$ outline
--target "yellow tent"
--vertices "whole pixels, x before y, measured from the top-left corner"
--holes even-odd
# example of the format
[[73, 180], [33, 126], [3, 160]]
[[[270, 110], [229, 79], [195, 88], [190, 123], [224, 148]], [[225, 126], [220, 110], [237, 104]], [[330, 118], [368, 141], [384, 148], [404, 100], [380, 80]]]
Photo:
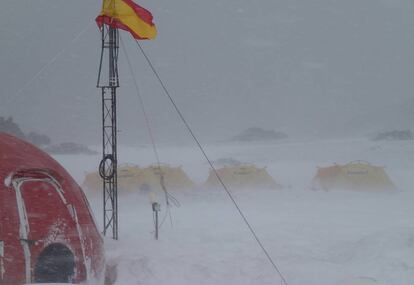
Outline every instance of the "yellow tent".
[[[234, 189], [247, 188], [259, 188], [276, 189], [281, 188], [281, 185], [277, 184], [273, 179], [267, 172], [266, 168], [259, 168], [254, 165], [246, 165], [227, 166], [217, 169], [217, 173], [226, 186], [228, 186]], [[216, 188], [221, 187], [220, 183], [213, 171], [210, 171], [209, 176], [207, 180], [204, 184], [204, 188]]]
[[[164, 184], [167, 190], [186, 190], [194, 188], [195, 185], [180, 167], [172, 167], [167, 165], [155, 166], [150, 166], [145, 168], [141, 168], [137, 166], [129, 165], [124, 165], [119, 167], [118, 168], [118, 185], [120, 192], [146, 192], [163, 190], [161, 184], [161, 173], [164, 180]], [[86, 174], [83, 184], [84, 187], [93, 190], [102, 190], [102, 183], [99, 174], [96, 172]]]
[[332, 190], [333, 189], [351, 190], [360, 191], [380, 191], [395, 190], [396, 188], [385, 171], [383, 167], [375, 166], [363, 161], [357, 161], [342, 165], [335, 165], [328, 167], [318, 168], [317, 173], [312, 182], [312, 189]]

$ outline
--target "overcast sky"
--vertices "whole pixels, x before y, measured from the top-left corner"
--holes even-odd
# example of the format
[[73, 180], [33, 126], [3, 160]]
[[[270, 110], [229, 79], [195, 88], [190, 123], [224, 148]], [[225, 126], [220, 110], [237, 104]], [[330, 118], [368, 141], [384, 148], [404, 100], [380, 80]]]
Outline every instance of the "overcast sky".
[[[157, 40], [143, 42], [144, 47], [167, 86], [196, 133], [205, 141], [223, 140], [249, 127], [255, 126], [287, 132], [291, 137], [310, 136], [355, 136], [383, 130], [412, 128], [414, 117], [414, 0], [261, 0], [257, 1], [239, 0], [173, 0], [143, 0], [138, 2], [153, 13], [159, 33]], [[93, 21], [100, 9], [101, 0], [2, 0], [0, 6], [0, 35], [1, 39], [0, 68], [1, 97], [0, 116], [12, 116], [25, 130], [49, 134], [55, 142], [68, 140], [91, 143], [100, 143], [100, 91], [95, 88], [100, 50], [100, 34]], [[122, 32], [122, 38], [134, 69], [157, 141], [185, 141], [189, 138], [128, 32]], [[148, 142], [148, 138], [138, 100], [124, 54], [121, 49], [120, 66], [121, 86], [118, 97], [120, 143]]]

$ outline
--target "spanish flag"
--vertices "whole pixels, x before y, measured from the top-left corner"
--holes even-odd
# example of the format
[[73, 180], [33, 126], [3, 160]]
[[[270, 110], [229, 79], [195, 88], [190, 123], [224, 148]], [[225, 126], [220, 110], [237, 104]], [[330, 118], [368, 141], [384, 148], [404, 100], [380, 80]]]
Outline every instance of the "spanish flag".
[[118, 28], [130, 32], [135, 39], [153, 39], [157, 36], [157, 31], [153, 21], [153, 15], [147, 10], [134, 3], [132, 0], [103, 0], [102, 9], [100, 14], [95, 20], [100, 28], [104, 24], [111, 26], [109, 27]]

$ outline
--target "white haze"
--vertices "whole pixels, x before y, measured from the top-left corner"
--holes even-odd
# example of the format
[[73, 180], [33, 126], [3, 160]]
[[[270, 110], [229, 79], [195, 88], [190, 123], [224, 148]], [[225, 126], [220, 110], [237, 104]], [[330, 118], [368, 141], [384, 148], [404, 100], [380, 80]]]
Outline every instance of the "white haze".
[[[142, 43], [158, 71], [195, 131], [203, 141], [223, 140], [248, 127], [256, 126], [286, 132], [292, 137], [309, 137], [313, 136], [336, 137], [361, 136], [386, 129], [406, 129], [412, 126], [414, 102], [412, 98], [414, 58], [414, 2], [409, 0], [336, 1], [332, 0], [296, 1], [263, 1], [231, 0], [194, 1], [190, 0], [160, 1], [141, 0], [140, 4], [153, 12], [159, 32], [157, 40]], [[99, 32], [93, 21], [100, 9], [101, 1], [82, 0], [3, 0], [0, 6], [0, 36], [2, 44], [0, 56], [0, 73], [1, 93], [0, 116], [12, 116], [26, 130], [49, 134], [55, 142], [74, 139], [80, 142], [100, 143], [100, 93], [95, 87], [100, 49]], [[148, 111], [157, 141], [188, 141], [188, 137], [135, 44], [127, 33], [123, 32], [122, 37], [127, 47]], [[121, 82], [118, 99], [120, 142], [130, 144], [148, 142], [144, 122], [124, 55], [121, 50], [120, 68]], [[58, 54], [57, 58], [33, 80], [34, 76]]]
[[[411, 285], [414, 281], [413, 177], [414, 165], [414, 147], [411, 141], [378, 143], [359, 138], [375, 132], [393, 129], [411, 129], [414, 118], [413, 80], [414, 68], [414, 2], [410, 0], [237, 0], [139, 0], [140, 4], [153, 12], [159, 33], [158, 39], [142, 44], [189, 123], [206, 147], [211, 159], [230, 158], [264, 167], [284, 188], [278, 191], [252, 189], [244, 191], [230, 189], [270, 254], [276, 261], [289, 284], [348, 285]], [[0, 75], [1, 93], [0, 116], [13, 116], [26, 132], [33, 131], [49, 135], [54, 142], [71, 141], [99, 145], [101, 137], [100, 92], [95, 88], [100, 50], [100, 34], [93, 20], [100, 10], [101, 0], [2, 0], [0, 6]], [[167, 222], [162, 228], [160, 242], [152, 240], [153, 220], [148, 198], [138, 195], [120, 196], [120, 242], [105, 241], [107, 261], [118, 264], [118, 284], [280, 284], [278, 278], [225, 194], [219, 189], [210, 192], [198, 190], [174, 194], [182, 203], [181, 208], [173, 209], [173, 228]], [[121, 32], [143, 96], [162, 162], [181, 166], [198, 185], [207, 178], [209, 168], [196, 148], [178, 144], [192, 142], [132, 39], [126, 32]], [[308, 189], [317, 167], [361, 159], [384, 167], [399, 190], [394, 193], [314, 192]], [[155, 163], [148, 136], [124, 53], [121, 48], [120, 63], [121, 87], [118, 95], [120, 163], [134, 163], [144, 166]], [[228, 144], [222, 141], [252, 126], [286, 132], [291, 138], [279, 143]], [[96, 170], [101, 156], [57, 155], [56, 159], [81, 183], [86, 172]], [[87, 192], [95, 214], [101, 224], [102, 199], [95, 193]]]
[[[276, 181], [284, 186], [282, 190], [229, 188], [244, 213], [290, 285], [411, 285], [414, 281], [414, 229], [412, 219], [414, 215], [413, 198], [414, 145], [410, 142], [373, 142], [366, 140], [329, 140], [308, 142], [300, 141], [278, 144], [228, 144], [210, 145], [206, 150], [213, 160], [226, 157], [267, 167], [267, 171]], [[224, 191], [220, 189], [197, 189], [190, 191], [170, 191], [181, 203], [180, 208], [172, 207], [172, 227], [168, 218], [161, 228], [159, 241], [155, 241], [150, 196], [121, 192], [119, 203], [120, 239], [116, 242], [106, 239], [106, 255], [108, 263], [118, 265], [117, 285], [142, 284], [169, 284], [173, 285], [192, 284], [260, 285], [283, 284], [257, 244]], [[310, 191], [310, 185], [318, 166], [326, 166], [335, 163], [345, 163], [358, 158], [383, 166], [398, 189], [392, 192], [324, 191]], [[208, 166], [195, 148], [182, 147], [162, 147], [158, 150], [164, 162], [174, 165], [182, 165], [190, 178], [200, 185], [208, 178]], [[54, 156], [71, 172], [79, 183], [83, 183], [85, 171], [94, 171], [100, 156]], [[147, 147], [129, 148], [121, 147], [120, 162], [134, 163], [144, 166], [154, 163], [154, 159]], [[102, 224], [102, 199], [100, 193], [85, 189], [99, 223]], [[161, 218], [165, 217], [166, 207], [162, 194], [156, 200], [161, 203]]]

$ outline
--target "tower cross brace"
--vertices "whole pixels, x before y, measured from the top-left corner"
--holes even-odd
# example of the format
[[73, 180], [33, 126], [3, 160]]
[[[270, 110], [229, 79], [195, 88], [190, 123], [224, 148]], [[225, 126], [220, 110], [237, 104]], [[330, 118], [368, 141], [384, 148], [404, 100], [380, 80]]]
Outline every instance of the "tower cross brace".
[[102, 103], [102, 159], [99, 166], [99, 173], [102, 179], [103, 195], [103, 234], [107, 235], [110, 231], [113, 239], [118, 240], [118, 202], [117, 171], [117, 110], [116, 106], [117, 88], [119, 87], [118, 70], [117, 64], [118, 62], [119, 40], [118, 30], [107, 25], [103, 25], [101, 29], [102, 41], [102, 46], [100, 64], [98, 78], [97, 87], [101, 89]]

